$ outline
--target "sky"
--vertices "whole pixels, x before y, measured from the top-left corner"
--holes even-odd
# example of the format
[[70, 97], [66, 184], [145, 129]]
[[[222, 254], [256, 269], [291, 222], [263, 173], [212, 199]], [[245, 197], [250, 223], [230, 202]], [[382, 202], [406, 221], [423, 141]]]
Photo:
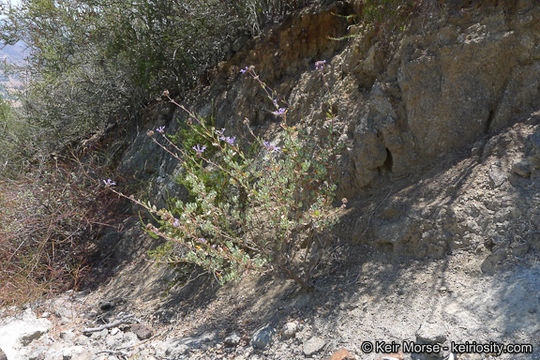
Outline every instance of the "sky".
[[[4, 47], [0, 47], [0, 60], [6, 59], [10, 62], [14, 62], [16, 63], [21, 61], [25, 56], [25, 52], [26, 46], [20, 42], [12, 46], [8, 45]], [[20, 5], [21, 0], [0, 0], [0, 3], [11, 3], [12, 6]], [[2, 19], [3, 15], [0, 15], [0, 19]]]
[[5, 4], [11, 4], [13, 7], [17, 6], [21, 4], [21, 0], [0, 0], [0, 5], [3, 5], [0, 8], [0, 19], [4, 18], [4, 12], [3, 14], [2, 8]]
[[[26, 46], [23, 42], [19, 42], [12, 46], [8, 45], [3, 47], [0, 46], [0, 61], [8, 63], [12, 63], [19, 64], [23, 63], [25, 56]], [[18, 76], [12, 75], [7, 76], [0, 67], [0, 97], [9, 99], [10, 97], [8, 89], [20, 88], [22, 84]], [[22, 2], [19, 0], [0, 0], [0, 3], [11, 3], [12, 6], [18, 6]], [[0, 21], [3, 17], [3, 14], [0, 14]]]

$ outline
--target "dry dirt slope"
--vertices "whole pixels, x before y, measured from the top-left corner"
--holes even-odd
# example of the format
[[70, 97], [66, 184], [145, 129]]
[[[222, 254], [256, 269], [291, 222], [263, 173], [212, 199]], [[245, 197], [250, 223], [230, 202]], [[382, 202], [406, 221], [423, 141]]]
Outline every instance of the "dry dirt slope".
[[[68, 294], [50, 302], [34, 305], [32, 309], [48, 319], [34, 320], [29, 309], [23, 317], [29, 329], [40, 329], [24, 347], [13, 341], [15, 319], [4, 318], [0, 327], [0, 344], [4, 345], [9, 359], [91, 359], [327, 359], [340, 348], [345, 348], [359, 359], [376, 359], [382, 354], [366, 354], [361, 347], [363, 341], [419, 341], [445, 344], [471, 342], [526, 343], [535, 346], [532, 354], [503, 354], [499, 359], [538, 359], [540, 331], [540, 234], [538, 230], [540, 203], [540, 170], [533, 165], [540, 160], [540, 113], [536, 113], [496, 136], [481, 140], [448, 163], [441, 163], [409, 185], [396, 190], [389, 186], [373, 208], [353, 204], [350, 216], [354, 219], [356, 213], [364, 213], [371, 218], [370, 227], [378, 229], [398, 207], [400, 216], [417, 222], [422, 232], [430, 231], [430, 237], [447, 236], [446, 241], [408, 244], [406, 238], [396, 238], [393, 246], [340, 245], [334, 258], [316, 280], [317, 290], [311, 294], [299, 292], [291, 282], [267, 279], [249, 279], [220, 288], [210, 285], [203, 277], [188, 285], [181, 282], [171, 288], [163, 279], [173, 275], [145, 262], [142, 257], [118, 269], [117, 274], [97, 291], [90, 293]], [[443, 247], [441, 256], [416, 260], [398, 249], [422, 249], [426, 246]], [[145, 323], [157, 337], [143, 342], [134, 334], [142, 331], [131, 325], [138, 322]], [[83, 329], [113, 323], [123, 318], [125, 322], [99, 332], [83, 334]], [[486, 354], [454, 354], [456, 359], [486, 359]], [[405, 355], [405, 359], [429, 358], [441, 359], [451, 355], [447, 352], [441, 356]], [[425, 215], [436, 210], [437, 216]]]
[[[533, 113], [522, 122], [495, 136], [483, 139], [446, 162], [438, 164], [429, 172], [401, 188], [391, 185], [367, 206], [353, 205], [350, 216], [353, 230], [357, 228], [357, 221], [370, 225], [362, 231], [366, 239], [372, 239], [375, 231], [386, 232], [387, 236], [380, 236], [381, 246], [377, 250], [362, 244], [341, 247], [327, 272], [317, 279], [319, 290], [312, 294], [297, 293], [292, 284], [269, 280], [239, 284], [203, 294], [195, 294], [192, 289], [177, 290], [182, 284], [172, 289], [165, 300], [154, 305], [153, 315], [176, 320], [174, 327], [177, 333], [217, 333], [221, 340], [233, 331], [249, 337], [261, 326], [269, 324], [279, 332], [287, 322], [297, 321], [301, 329], [294, 340], [276, 340], [257, 356], [270, 359], [305, 358], [304, 346], [314, 335], [323, 339], [325, 346], [313, 357], [324, 359], [339, 348], [345, 347], [362, 359], [377, 358], [363, 353], [359, 347], [363, 340], [417, 340], [419, 335], [447, 343], [451, 341], [504, 342], [530, 343], [534, 345], [536, 353], [501, 357], [509, 359], [539, 358], [540, 318], [540, 265], [539, 261], [540, 235], [538, 228], [540, 217], [540, 171], [532, 165], [540, 159], [540, 113]], [[152, 299], [152, 280], [134, 289], [136, 298]], [[118, 292], [126, 282], [111, 283], [109, 297]], [[236, 356], [251, 353], [248, 346], [231, 351]], [[418, 249], [420, 260], [412, 260], [414, 249]], [[461, 355], [456, 358], [485, 358], [481, 356]], [[124, 290], [123, 296], [133, 295], [132, 290]], [[437, 256], [425, 259], [425, 251]], [[415, 230], [427, 235], [411, 236]], [[370, 219], [357, 220], [357, 213]], [[211, 352], [202, 357], [215, 358], [215, 354]], [[383, 230], [388, 225], [393, 231]], [[148, 303], [138, 302], [144, 308]]]

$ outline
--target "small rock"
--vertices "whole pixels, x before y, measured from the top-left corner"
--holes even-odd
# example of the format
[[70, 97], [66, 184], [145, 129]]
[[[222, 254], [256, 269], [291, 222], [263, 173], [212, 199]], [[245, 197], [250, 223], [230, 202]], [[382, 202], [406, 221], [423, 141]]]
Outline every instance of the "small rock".
[[73, 342], [74, 338], [75, 340], [75, 335], [72, 330], [66, 330], [68, 331], [63, 331], [59, 334], [60, 338], [66, 342]]
[[224, 340], [224, 345], [228, 347], [235, 347], [240, 343], [241, 337], [236, 333], [232, 333], [231, 335], [227, 336]]
[[440, 290], [438, 291], [443, 293], [448, 291], [448, 289], [444, 286], [442, 286], [438, 289]]
[[121, 298], [114, 298], [106, 300], [100, 302], [99, 305], [99, 309], [102, 311], [108, 311], [113, 309], [117, 306], [125, 302], [125, 300]]
[[178, 344], [183, 344], [191, 348], [198, 349], [205, 348], [209, 346], [209, 344], [214, 343], [216, 339], [216, 334], [211, 332], [207, 332], [197, 336], [180, 338], [176, 340]]
[[290, 322], [286, 323], [282, 331], [282, 338], [285, 339], [289, 339], [295, 337], [296, 334], [298, 330], [298, 323], [294, 321], [292, 322]]
[[130, 346], [134, 345], [138, 343], [138, 336], [135, 334], [131, 332], [127, 332], [124, 334], [123, 345], [126, 346]]
[[174, 358], [172, 359], [180, 358], [191, 350], [192, 351], [204, 350], [204, 349], [208, 348], [208, 344], [216, 341], [216, 335], [213, 333], [202, 333], [204, 334], [194, 337], [172, 338], [162, 341], [158, 340], [152, 342], [152, 346], [155, 350], [156, 356], [160, 358]]
[[7, 360], [7, 357], [1, 348], [0, 350], [0, 360]]
[[481, 267], [481, 271], [486, 274], [493, 274], [503, 266], [503, 261], [507, 256], [506, 249], [502, 248], [497, 250], [491, 254], [482, 262]]
[[326, 343], [327, 342], [323, 339], [318, 337], [313, 337], [307, 341], [303, 346], [303, 351], [304, 355], [309, 357], [319, 352], [325, 347]]
[[135, 324], [131, 326], [131, 331], [136, 334], [139, 339], [141, 340], [145, 340], [149, 338], [153, 335], [153, 333], [152, 329], [147, 326], [143, 324]]
[[23, 336], [20, 338], [20, 342], [23, 346], [27, 346], [28, 345], [33, 341], [40, 338], [47, 331], [44, 331], [40, 329], [36, 329], [34, 330], [30, 330], [27, 335]]
[[492, 182], [492, 186], [497, 187], [501, 186], [506, 180], [507, 175], [505, 173], [500, 167], [494, 165], [489, 169], [488, 173], [489, 177]]
[[168, 343], [171, 344], [167, 348], [165, 352], [165, 356], [172, 358], [176, 358], [186, 354], [189, 350], [188, 346], [184, 344], [172, 343]]
[[89, 295], [91, 292], [91, 291], [87, 289], [85, 290], [79, 291], [74, 294], [74, 297], [80, 300], [81, 299], [82, 299]]
[[275, 330], [272, 326], [266, 326], [256, 331], [252, 337], [251, 342], [252, 346], [255, 348], [262, 349], [269, 345], [271, 343]]
[[59, 298], [52, 301], [51, 308], [56, 316], [62, 319], [67, 321], [74, 318], [75, 314], [74, 306], [73, 305], [69, 300], [61, 298]]
[[437, 324], [428, 322], [424, 322], [416, 332], [416, 339], [418, 343], [425, 344], [430, 344], [443, 343], [446, 339], [446, 329], [441, 324]]
[[151, 346], [154, 350], [155, 354], [159, 357], [163, 357], [167, 356], [166, 352], [169, 347], [169, 341], [158, 340], [153, 342], [152, 342]]
[[0, 346], [8, 359], [15, 358], [18, 353], [21, 346], [27, 346], [33, 341], [39, 338], [44, 334], [52, 327], [52, 323], [48, 320], [43, 318], [37, 318], [32, 309], [28, 308], [19, 317], [4, 319], [5, 320], [2, 326], [0, 326]]
[[76, 346], [77, 345], [89, 346], [91, 341], [87, 336], [81, 335], [77, 337], [76, 337], [73, 342]]
[[350, 352], [345, 349], [340, 349], [331, 356], [330, 360], [356, 360], [356, 359]]
[[531, 174], [530, 162], [524, 160], [518, 162], [514, 164], [512, 168], [512, 172], [520, 176], [525, 177], [529, 177]]
[[20, 349], [18, 353], [19, 357], [11, 357], [7, 360], [16, 359], [41, 360], [50, 360], [63, 359], [61, 351], [55, 350], [52, 351], [45, 346], [38, 346], [32, 345], [32, 346]]
[[[103, 330], [96, 332], [90, 334], [90, 338], [96, 340], [102, 339], [109, 335], [109, 333], [108, 329], [103, 329]], [[114, 333], [113, 335], [115, 335]]]
[[114, 335], [108, 336], [107, 336], [105, 340], [105, 344], [106, 344], [108, 348], [113, 349], [120, 347], [123, 343], [125, 339], [124, 338], [124, 334], [120, 332]]
[[108, 302], [103, 302], [99, 304], [99, 309], [102, 311], [107, 311], [111, 310], [114, 307], [112, 303]]

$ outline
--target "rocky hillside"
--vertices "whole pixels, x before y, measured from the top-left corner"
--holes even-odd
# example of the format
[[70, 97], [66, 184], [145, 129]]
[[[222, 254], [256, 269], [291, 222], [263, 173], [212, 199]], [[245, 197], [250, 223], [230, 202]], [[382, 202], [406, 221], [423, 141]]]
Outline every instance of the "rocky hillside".
[[[402, 24], [403, 31], [386, 35], [362, 32], [362, 25], [349, 25], [342, 17], [354, 14], [355, 6], [338, 2], [330, 7], [307, 9], [281, 26], [271, 30], [209, 74], [196, 93], [183, 101], [203, 116], [214, 116], [217, 126], [235, 130], [240, 134], [246, 131], [242, 121], [247, 118], [260, 133], [272, 138], [277, 126], [270, 111], [271, 106], [257, 84], [242, 77], [239, 70], [246, 65], [254, 65], [263, 79], [273, 86], [289, 104], [290, 119], [296, 119], [317, 139], [323, 139], [326, 114], [331, 111], [337, 118], [346, 150], [335, 169], [340, 173], [340, 194], [358, 202], [352, 208], [363, 214], [372, 196], [404, 188], [443, 163], [448, 167], [457, 159], [472, 155], [490, 156], [483, 150], [488, 138], [518, 121], [524, 121], [540, 108], [540, 80], [538, 7], [532, 2], [521, 2], [517, 5], [425, 6], [411, 23]], [[172, 133], [184, 118], [183, 111], [157, 106], [147, 116], [144, 126], [127, 149], [119, 156], [121, 174], [134, 174], [141, 178], [156, 177], [149, 193], [161, 192], [162, 201], [176, 190], [168, 178], [179, 170], [175, 161], [167, 157], [146, 135], [146, 130], [165, 125]], [[368, 222], [364, 217], [350, 216], [356, 222], [343, 234], [355, 242], [379, 242], [390, 246], [411, 244], [411, 250], [421, 256], [433, 254], [433, 250], [420, 252], [418, 244], [421, 238], [432, 244], [434, 238], [419, 231], [407, 236], [380, 234], [361, 235]], [[323, 71], [315, 71], [314, 64], [319, 59], [327, 62]], [[399, 216], [404, 211], [390, 211], [387, 222]], [[441, 244], [457, 241], [449, 231]], [[527, 152], [513, 159], [516, 163], [527, 158]], [[394, 228], [405, 230], [398, 222]], [[340, 36], [349, 40], [331, 40]], [[434, 253], [442, 255], [446, 250]]]
[[[339, 193], [350, 201], [336, 233], [331, 253], [316, 273], [314, 293], [301, 292], [293, 283], [278, 279], [249, 277], [236, 284], [218, 287], [211, 278], [187, 270], [182, 274], [146, 261], [145, 251], [155, 245], [141, 230], [137, 220], [125, 220], [125, 232], [106, 232], [102, 238], [102, 271], [111, 273], [107, 281], [92, 291], [72, 292], [52, 300], [30, 305], [22, 314], [9, 308], [0, 322], [0, 346], [9, 359], [377, 359], [400, 348], [369, 352], [365, 341], [412, 342], [449, 347], [436, 354], [409, 352], [387, 355], [386, 359], [491, 359], [496, 347], [474, 354], [451, 347], [452, 343], [532, 344], [513, 354], [501, 353], [499, 359], [540, 359], [540, 264], [540, 5], [534, 0], [513, 1], [429, 2], [407, 14], [396, 12], [392, 25], [368, 28], [366, 24], [353, 21], [365, 3], [336, 1], [309, 7], [251, 40], [229, 59], [201, 76], [199, 86], [180, 102], [242, 136], [246, 117], [257, 133], [273, 141], [278, 131], [270, 104], [256, 83], [239, 74], [243, 67], [252, 65], [288, 104], [289, 115], [317, 141], [324, 141], [326, 113], [333, 113], [345, 151], [334, 166], [339, 176]], [[157, 101], [133, 128], [110, 127], [99, 139], [108, 145], [111, 161], [125, 180], [146, 184], [144, 190], [155, 203], [164, 204], [168, 196], [183, 192], [171, 179], [181, 168], [146, 136], [147, 131], [162, 126], [172, 133], [185, 118], [181, 111]], [[324, 68], [314, 69], [315, 61], [325, 61]]]

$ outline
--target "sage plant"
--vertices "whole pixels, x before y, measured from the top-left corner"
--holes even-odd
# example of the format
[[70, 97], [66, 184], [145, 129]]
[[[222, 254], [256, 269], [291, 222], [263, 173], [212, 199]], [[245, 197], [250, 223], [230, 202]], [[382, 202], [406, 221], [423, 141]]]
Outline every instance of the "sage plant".
[[[171, 262], [186, 262], [196, 264], [212, 273], [220, 283], [235, 279], [250, 271], [273, 271], [294, 279], [303, 288], [312, 288], [310, 277], [318, 259], [314, 254], [324, 247], [324, 236], [337, 221], [345, 206], [345, 198], [339, 207], [334, 204], [336, 185], [331, 175], [331, 168], [340, 149], [337, 145], [337, 135], [330, 114], [329, 136], [320, 142], [287, 122], [288, 109], [271, 88], [261, 80], [253, 67], [246, 67], [240, 71], [258, 82], [275, 108], [272, 114], [279, 118], [281, 133], [273, 139], [265, 140], [255, 134], [246, 119], [244, 123], [250, 138], [244, 145], [225, 129], [217, 129], [170, 97], [166, 90], [163, 94], [164, 98], [186, 112], [188, 119], [187, 123], [194, 138], [201, 139], [201, 143], [187, 148], [172, 141], [163, 127], [147, 132], [153, 141], [182, 164], [184, 170], [181, 181], [189, 190], [192, 196], [186, 201], [177, 200], [171, 208], [158, 210], [155, 206], [124, 195], [113, 187], [115, 183], [111, 179], [104, 182], [112, 191], [137, 203], [156, 215], [159, 225], [147, 224], [146, 229], [153, 237], [160, 237], [168, 241], [155, 254]], [[246, 152], [246, 144], [258, 151]], [[324, 65], [317, 63], [318, 71]]]

